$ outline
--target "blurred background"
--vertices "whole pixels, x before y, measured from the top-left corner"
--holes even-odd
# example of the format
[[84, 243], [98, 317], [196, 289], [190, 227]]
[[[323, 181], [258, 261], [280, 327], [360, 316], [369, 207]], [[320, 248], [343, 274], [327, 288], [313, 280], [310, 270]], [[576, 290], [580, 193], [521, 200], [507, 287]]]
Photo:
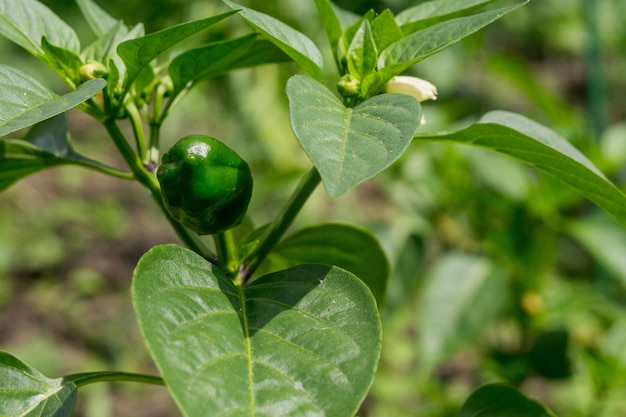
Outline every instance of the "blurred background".
[[[454, 416], [471, 391], [485, 382], [508, 381], [553, 409], [560, 417], [626, 416], [626, 231], [566, 186], [510, 159], [480, 149], [418, 142], [390, 169], [338, 199], [329, 199], [319, 188], [297, 222], [302, 225], [325, 221], [358, 223], [377, 233], [393, 265], [383, 317], [384, 335], [383, 353], [374, 385], [359, 413], [359, 417]], [[30, 176], [0, 195], [0, 346], [50, 376], [95, 370], [155, 371], [138, 334], [130, 301], [129, 286], [136, 261], [153, 245], [178, 240], [141, 186], [77, 168], [59, 168]], [[607, 176], [622, 188], [626, 180], [626, 82], [626, 2], [619, 0], [536, 0], [462, 42], [415, 66], [410, 73], [438, 85], [439, 100], [423, 103], [428, 132], [462, 128], [495, 108], [518, 112], [554, 129], [586, 154]], [[242, 71], [202, 84], [179, 105], [164, 127], [163, 151], [177, 138], [192, 133], [213, 135], [233, 147], [251, 164], [256, 181], [249, 221], [258, 226], [271, 220], [310, 165], [290, 130], [284, 84], [297, 68], [289, 63]], [[80, 390], [76, 416], [179, 416], [164, 388], [123, 384], [97, 384]], [[227, 10], [219, 1], [153, 0], [112, 0], [98, 3], [113, 16], [131, 24], [143, 22], [148, 32]], [[242, 4], [279, 17], [311, 37], [325, 53], [330, 86], [337, 78], [312, 1], [278, 0], [240, 0]], [[85, 115], [72, 110], [68, 115], [74, 146], [82, 153], [124, 167], [103, 129]], [[49, 70], [12, 44], [0, 38], [1, 63], [26, 70], [60, 93], [65, 89]], [[84, 46], [94, 39], [72, 0], [44, 0], [47, 5], [77, 30]], [[397, 0], [341, 0], [336, 4], [355, 12], [390, 9], [396, 13], [421, 1]], [[237, 16], [192, 39], [199, 44], [251, 31]]]

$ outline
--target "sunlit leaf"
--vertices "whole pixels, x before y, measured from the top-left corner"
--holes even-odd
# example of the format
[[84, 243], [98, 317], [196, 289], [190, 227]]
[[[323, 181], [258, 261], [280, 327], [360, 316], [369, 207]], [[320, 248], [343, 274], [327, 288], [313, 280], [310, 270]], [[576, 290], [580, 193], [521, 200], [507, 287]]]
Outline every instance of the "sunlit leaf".
[[141, 331], [151, 353], [170, 391], [185, 416], [207, 415], [234, 416], [247, 415], [281, 417], [319, 416], [352, 417], [370, 386], [380, 351], [381, 329], [374, 299], [365, 285], [350, 273], [337, 268], [321, 265], [304, 265], [265, 276], [241, 287], [236, 286], [214, 266], [192, 251], [173, 245], [163, 245], [151, 249], [140, 261], [135, 271], [132, 287], [132, 298]]
[[381, 172], [399, 157], [410, 143], [412, 137], [420, 123], [421, 109], [419, 102], [410, 96], [394, 94], [377, 95], [353, 108], [346, 108], [340, 100], [326, 87], [309, 77], [297, 75], [288, 80], [287, 93], [289, 98], [292, 127], [303, 149], [319, 171], [327, 191], [332, 196], [339, 196], [351, 188]]

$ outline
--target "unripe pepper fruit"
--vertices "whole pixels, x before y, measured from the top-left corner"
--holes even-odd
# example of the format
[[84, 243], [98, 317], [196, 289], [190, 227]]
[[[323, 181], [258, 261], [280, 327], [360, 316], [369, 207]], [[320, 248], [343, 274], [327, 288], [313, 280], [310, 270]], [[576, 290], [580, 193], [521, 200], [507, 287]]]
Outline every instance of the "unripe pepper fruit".
[[249, 166], [237, 153], [215, 138], [199, 135], [191, 135], [179, 139], [168, 152], [163, 155], [161, 165], [157, 171], [157, 177], [162, 189], [164, 205], [173, 218], [201, 235], [218, 233], [229, 229], [237, 225], [243, 220], [251, 198], [253, 182]]

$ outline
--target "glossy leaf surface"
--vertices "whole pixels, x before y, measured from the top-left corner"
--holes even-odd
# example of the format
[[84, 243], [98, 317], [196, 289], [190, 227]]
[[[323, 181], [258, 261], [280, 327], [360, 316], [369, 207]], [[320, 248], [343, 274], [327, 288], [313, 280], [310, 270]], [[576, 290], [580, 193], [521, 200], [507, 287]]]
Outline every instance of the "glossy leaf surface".
[[366, 284], [376, 299], [378, 305], [382, 307], [385, 297], [385, 293], [390, 270], [389, 263], [385, 254], [375, 236], [367, 230], [351, 225], [330, 223], [312, 226], [301, 230], [283, 240], [275, 249], [274, 253], [289, 261], [291, 266], [303, 263], [317, 263], [338, 266], [354, 274]]
[[17, 69], [4, 65], [0, 65], [0, 137], [50, 118], [75, 107], [93, 96], [105, 86], [106, 82], [102, 79], [91, 80], [81, 85], [75, 90], [63, 96], [59, 96], [49, 90], [33, 77]]
[[8, 417], [63, 417], [70, 416], [76, 402], [76, 386], [71, 382], [65, 381], [61, 378], [55, 379], [48, 378], [22, 361], [6, 352], [0, 350], [0, 415]]
[[214, 266], [193, 252], [175, 245], [162, 245], [152, 249], [140, 260], [133, 278], [132, 297], [140, 328], [150, 351], [182, 413], [189, 417], [201, 415], [275, 417], [323, 416], [344, 417], [353, 416], [371, 383], [380, 351], [381, 329], [374, 299], [365, 284], [344, 270], [322, 265], [305, 265], [264, 276], [242, 287], [237, 287]]
[[555, 417], [554, 414], [537, 402], [526, 397], [514, 387], [503, 384], [489, 384], [481, 387], [472, 393], [472, 395], [467, 399], [460, 412], [459, 417]]
[[289, 80], [287, 86], [287, 94], [289, 98], [291, 122], [292, 128], [301, 145], [319, 172], [329, 195], [335, 197], [382, 171], [398, 158], [410, 143], [412, 137], [420, 123], [421, 109], [419, 102], [410, 96], [393, 94], [378, 95], [360, 104], [354, 108], [346, 108], [340, 100], [326, 87], [309, 77], [296, 75]]
[[597, 169], [585, 156], [567, 141], [548, 128], [517, 114], [500, 111], [487, 113], [479, 122], [465, 129], [454, 132], [428, 135], [417, 135], [414, 140], [433, 140], [459, 143], [483, 147], [507, 155], [532, 166], [548, 174], [569, 185], [594, 202], [624, 225], [626, 225], [626, 196]]
[[323, 80], [323, 75], [322, 71], [323, 63], [322, 56], [319, 50], [312, 40], [303, 34], [275, 18], [248, 8], [243, 7], [231, 1], [225, 0], [225, 3], [234, 9], [241, 9], [240, 14], [247, 22], [261, 33], [289, 56], [313, 77], [318, 80]]

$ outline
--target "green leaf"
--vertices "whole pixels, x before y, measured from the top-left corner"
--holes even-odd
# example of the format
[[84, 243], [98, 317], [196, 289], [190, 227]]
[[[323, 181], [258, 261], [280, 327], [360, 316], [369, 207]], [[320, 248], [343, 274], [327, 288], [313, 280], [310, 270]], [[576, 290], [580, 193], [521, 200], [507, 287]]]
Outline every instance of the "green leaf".
[[455, 252], [451, 252], [438, 259], [426, 277], [426, 285], [421, 296], [421, 333], [420, 337], [421, 351], [421, 359], [426, 366], [432, 368], [448, 355], [453, 353], [478, 334], [497, 314], [504, 305], [507, 281], [502, 271], [494, 266], [488, 259]]
[[384, 303], [387, 283], [390, 272], [390, 267], [387, 258], [376, 237], [367, 230], [352, 225], [336, 224], [323, 224], [302, 229], [285, 239], [272, 252], [289, 261], [291, 266], [306, 263], [317, 263], [337, 266], [352, 273], [366, 284], [376, 299], [380, 310]]
[[63, 380], [63, 378], [53, 379], [47, 378], [38, 371], [7, 352], [0, 351], [0, 415], [10, 417], [70, 417], [76, 402], [77, 391], [75, 384]]
[[45, 36], [51, 44], [78, 53], [80, 52], [80, 44], [75, 31], [43, 4], [35, 0], [0, 0], [0, 34], [37, 56], [44, 55], [41, 46], [41, 40]]
[[218, 75], [225, 73], [236, 67], [239, 59], [247, 53], [255, 42], [256, 34], [251, 34], [240, 38], [212, 43], [204, 46], [186, 51], [174, 58], [169, 67], [169, 73], [174, 85], [174, 96], [188, 85], [188, 83]]
[[98, 38], [102, 37], [108, 34], [114, 26], [122, 25], [121, 21], [114, 18], [107, 13], [94, 2], [91, 0], [76, 0], [79, 7], [89, 26]]
[[426, 29], [413, 33], [390, 45], [380, 53], [378, 65], [383, 83], [422, 60], [450, 46], [484, 27], [508, 13], [527, 3], [529, 0], [525, 0], [515, 5], [471, 16], [459, 18], [447, 21]]
[[113, 169], [79, 154], [74, 151], [69, 140], [65, 116], [61, 114], [37, 124], [30, 130], [23, 140], [5, 139], [0, 140], [0, 192], [18, 180], [28, 175], [50, 167], [65, 164], [81, 165], [107, 173], [113, 173]]
[[431, 140], [453, 142], [483, 147], [512, 157], [534, 167], [569, 185], [603, 209], [626, 226], [626, 196], [597, 169], [587, 158], [568, 142], [546, 127], [517, 114], [500, 111], [495, 111], [487, 114], [477, 123], [465, 129], [449, 133], [416, 135], [415, 140]]
[[[320, 19], [325, 31], [333, 56], [336, 61], [338, 57], [337, 53], [338, 43], [343, 31], [340, 21], [331, 2], [328, 0], [314, 0]], [[340, 68], [338, 61], [336, 66]]]
[[63, 96], [58, 96], [44, 86], [36, 79], [28, 74], [14, 68], [0, 64], [0, 137], [50, 118], [75, 107], [93, 96], [99, 91], [103, 89], [106, 83], [103, 79], [97, 79], [91, 80], [81, 85], [75, 90]]
[[384, 170], [403, 153], [420, 123], [421, 107], [418, 101], [406, 95], [386, 94], [376, 96], [360, 104], [354, 108], [346, 108], [338, 98], [323, 85], [306, 76], [296, 75], [287, 82], [287, 93], [290, 104], [291, 125], [302, 147], [319, 172], [329, 195], [335, 197]]
[[22, 178], [39, 171], [62, 163], [60, 158], [29, 143], [21, 140], [3, 139], [0, 142], [0, 191], [2, 191], [14, 183]]
[[127, 85], [131, 84], [139, 73], [157, 57], [177, 43], [236, 13], [236, 11], [230, 11], [225, 13], [207, 18], [184, 23], [134, 39], [129, 40], [122, 43], [117, 47], [117, 52], [122, 59], [126, 67], [126, 81]]
[[144, 340], [178, 406], [186, 416], [216, 415], [225, 416], [289, 417], [310, 416], [350, 417], [355, 414], [372, 381], [381, 346], [381, 329], [374, 299], [364, 284], [350, 273], [334, 267], [319, 265], [305, 265], [265, 276], [242, 287], [237, 287], [214, 266], [192, 251], [173, 245], [162, 245], [152, 249], [140, 260], [135, 272], [132, 285], [133, 303]]
[[504, 384], [488, 384], [481, 387], [474, 391], [464, 404], [458, 417], [555, 417], [554, 414], [537, 402], [526, 397], [514, 387]]
[[313, 77], [319, 81], [323, 81], [323, 74], [322, 70], [323, 64], [322, 55], [314, 43], [309, 38], [282, 22], [270, 16], [242, 6], [228, 0], [224, 0], [227, 5], [234, 9], [241, 10], [240, 15], [252, 26], [284, 52]]
[[376, 69], [378, 54], [369, 21], [363, 20], [359, 26], [351, 41], [346, 54], [347, 66], [348, 72], [360, 80], [364, 78]]
[[43, 37], [41, 46], [44, 53], [44, 59], [48, 66], [56, 72], [60, 76], [74, 83], [79, 83], [79, 69], [82, 64], [82, 62], [78, 55], [72, 51], [52, 45], [48, 42], [47, 38]]
[[498, 0], [439, 0], [437, 1], [428, 1], [402, 11], [396, 16], [396, 20], [405, 34], [409, 34], [433, 25], [476, 10]]
[[619, 281], [622, 286], [626, 288], [626, 258], [624, 255], [626, 252], [626, 230], [618, 225], [610, 218], [600, 212], [575, 220], [568, 228], [568, 231], [585, 247], [610, 275]]
[[377, 16], [372, 22], [371, 26], [374, 39], [375, 39], [377, 50], [380, 51], [384, 50], [390, 44], [399, 40], [403, 37], [403, 34], [396, 22], [392, 12], [388, 9], [386, 9]]

